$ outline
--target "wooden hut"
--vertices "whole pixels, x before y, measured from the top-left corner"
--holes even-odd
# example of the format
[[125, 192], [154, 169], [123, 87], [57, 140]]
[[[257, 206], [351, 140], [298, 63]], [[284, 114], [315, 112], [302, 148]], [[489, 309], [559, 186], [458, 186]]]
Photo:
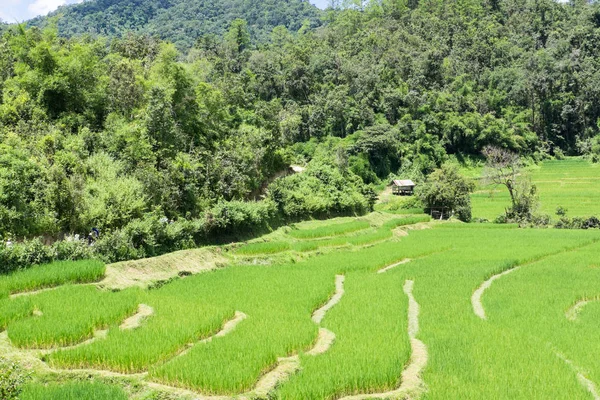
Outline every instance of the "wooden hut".
[[414, 191], [415, 183], [411, 180], [393, 180], [392, 193], [398, 195], [412, 195]]

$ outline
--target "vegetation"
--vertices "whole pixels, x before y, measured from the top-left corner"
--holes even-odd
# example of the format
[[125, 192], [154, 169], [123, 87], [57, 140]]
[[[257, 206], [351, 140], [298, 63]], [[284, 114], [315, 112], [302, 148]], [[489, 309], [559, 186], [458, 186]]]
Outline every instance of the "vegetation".
[[314, 229], [308, 229], [292, 230], [288, 233], [291, 236], [298, 239], [310, 239], [334, 236], [350, 233], [368, 228], [370, 225], [368, 221], [357, 220], [349, 222], [337, 224], [330, 224]]
[[15, 272], [8, 275], [0, 275], [0, 299], [6, 295], [30, 291], [57, 286], [69, 283], [82, 283], [95, 282], [99, 280], [104, 276], [105, 270], [105, 266], [101, 261], [88, 260], [83, 261], [71, 262], [58, 262], [36, 266], [28, 269]]
[[283, 1], [265, 0], [249, 2], [238, 0], [217, 1], [213, 0], [138, 0], [134, 3], [125, 1], [105, 0], [98, 0], [83, 4], [61, 7], [46, 17], [40, 17], [28, 22], [28, 26], [46, 26], [55, 22], [60, 35], [68, 37], [85, 34], [109, 36], [126, 36], [128, 32], [142, 33], [172, 42], [180, 49], [187, 50], [196, 44], [216, 45], [233, 21], [242, 17], [248, 22], [249, 36], [256, 41], [261, 42], [267, 41], [273, 28], [283, 26], [294, 32], [313, 28], [321, 24], [321, 12], [307, 1], [301, 0], [287, 0]]
[[[539, 212], [548, 215], [554, 215], [557, 208], [561, 207], [568, 210], [568, 215], [572, 217], [588, 217], [592, 215], [600, 215], [600, 206], [596, 200], [600, 194], [600, 190], [598, 170], [599, 166], [588, 161], [576, 158], [571, 158], [564, 160], [552, 160], [546, 161], [537, 166], [524, 167], [524, 173], [529, 175], [531, 182], [536, 186], [539, 199]], [[493, 221], [498, 215], [504, 214], [505, 210], [511, 206], [511, 200], [507, 190], [493, 185], [486, 185], [484, 181], [480, 181], [477, 190], [471, 195], [473, 214], [474, 218], [485, 218]], [[481, 169], [473, 169], [472, 174], [481, 175]]]
[[128, 398], [125, 392], [117, 386], [113, 385], [109, 385], [97, 382], [72, 382], [74, 383], [44, 385], [36, 383], [28, 384], [19, 398], [23, 400], [70, 400], [93, 399], [120, 400], [125, 400]]
[[[423, 378], [429, 388], [428, 396], [435, 398], [473, 398], [498, 396], [507, 379], [513, 380], [515, 398], [546, 398], [554, 393], [581, 399], [588, 395], [568, 366], [548, 346], [549, 342], [576, 365], [595, 374], [594, 358], [569, 344], [574, 329], [562, 314], [579, 298], [596, 298], [596, 290], [580, 281], [591, 278], [600, 239], [597, 231], [537, 230], [518, 229], [513, 225], [437, 223], [429, 224], [434, 229], [410, 230], [408, 236], [392, 237], [367, 247], [350, 246], [328, 249], [302, 260], [290, 261], [295, 242], [308, 243], [320, 240], [298, 240], [283, 233], [276, 234], [291, 246], [284, 257], [273, 258], [273, 264], [248, 262], [245, 254], [243, 264], [173, 281], [155, 289], [106, 292], [87, 286], [65, 287], [31, 296], [3, 300], [0, 312], [13, 345], [21, 348], [63, 346], [83, 341], [96, 330], [109, 328], [106, 338], [76, 347], [52, 352], [45, 358], [53, 368], [91, 368], [130, 373], [148, 371], [150, 380], [207, 394], [236, 394], [251, 391], [261, 375], [277, 366], [278, 358], [298, 354], [301, 369], [280, 384], [273, 396], [294, 399], [319, 399], [357, 393], [380, 392], [397, 388], [399, 378], [412, 357], [407, 332], [407, 298], [399, 289], [407, 279], [414, 280], [414, 295], [422, 308], [419, 338], [426, 344], [430, 357]], [[346, 276], [342, 300], [326, 313], [321, 325], [335, 334], [335, 344], [318, 357], [309, 353], [316, 341], [317, 327], [310, 315], [332, 296], [335, 275]], [[490, 276], [519, 265], [520, 270], [494, 284], [482, 299], [489, 321], [477, 319], [468, 300], [474, 289]], [[155, 311], [135, 329], [123, 330], [117, 326], [140, 305], [145, 303]], [[395, 226], [427, 220], [427, 217], [390, 218], [378, 229], [387, 232]], [[237, 311], [247, 314], [230, 333], [219, 337], [213, 337]], [[323, 240], [361, 240], [373, 234], [370, 228]], [[566, 290], [555, 290], [567, 268], [576, 276]], [[531, 296], [546, 296], [560, 296], [544, 304], [535, 300], [535, 311], [527, 309]], [[593, 304], [581, 314], [582, 324], [593, 324]], [[467, 354], [473, 368], [485, 368], [486, 374], [474, 373], [457, 354]], [[505, 364], [535, 372], [525, 375], [505, 369]], [[536, 291], [522, 301], [527, 285], [535, 285]], [[378, 275], [379, 270], [407, 259], [411, 259]], [[43, 312], [41, 316], [30, 318], [33, 309]], [[510, 287], [509, 291], [493, 289], [498, 285]], [[530, 316], [535, 324], [526, 330]], [[130, 377], [121, 384], [131, 385]], [[549, 329], [548, 319], [556, 323]]]
[[[0, 327], [6, 329], [10, 340], [17, 346], [25, 348], [50, 348], [60, 346], [69, 346], [77, 344], [94, 337], [95, 331], [105, 329], [131, 315], [135, 314], [137, 307], [135, 291], [131, 290], [114, 293], [99, 290], [92, 286], [66, 286], [42, 293], [35, 296], [24, 296], [9, 300], [5, 299], [0, 302]], [[34, 310], [41, 311], [41, 315], [35, 318], [21, 319], [33, 315]]]
[[461, 221], [468, 222], [471, 220], [471, 206], [470, 193], [475, 189], [475, 184], [460, 174], [458, 168], [451, 164], [444, 164], [441, 168], [436, 170], [430, 174], [424, 184], [419, 186], [417, 193], [424, 205], [426, 210], [437, 210], [441, 213], [455, 214]]
[[4, 358], [0, 358], [0, 398], [7, 400], [19, 399], [25, 383], [28, 377], [27, 373], [16, 363], [8, 360]]
[[[538, 161], [552, 156], [585, 155], [594, 160], [600, 108], [583, 105], [596, 104], [596, 34], [596, 20], [599, 4], [586, 2], [525, 1], [522, 6], [512, 1], [451, 4], [424, 2], [365, 2], [349, 7], [334, 6], [323, 14], [304, 1], [268, 2], [172, 2], [141, 1], [133, 10], [127, 2], [102, 0], [59, 9], [56, 28], [9, 26], [0, 41], [0, 237], [19, 241], [43, 235], [51, 242], [66, 235], [85, 237], [94, 226], [100, 230], [102, 243], [92, 253], [109, 261], [151, 256], [225, 238], [233, 232], [256, 234], [256, 215], [262, 228], [301, 218], [368, 213], [374, 202], [374, 186], [399, 173], [416, 177], [440, 167], [451, 156], [461, 160], [480, 156], [485, 146], [496, 146]], [[217, 38], [203, 36], [184, 57], [173, 46], [144, 34], [160, 30], [181, 48], [190, 47], [177, 34], [196, 39], [190, 32], [216, 32]], [[214, 28], [196, 24], [171, 36], [169, 26], [179, 26], [184, 10], [187, 15], [213, 15]], [[240, 209], [239, 202], [264, 198], [268, 204], [249, 203], [242, 219], [231, 220], [223, 210]], [[58, 256], [14, 260], [16, 266], [77, 257], [67, 251]], [[154, 222], [177, 220], [180, 236], [162, 235]], [[306, 172], [278, 179], [292, 162], [306, 167]], [[115, 37], [77, 36], [75, 26]], [[114, 31], [94, 26], [104, 20]], [[138, 33], [121, 36], [127, 29], [138, 29]], [[317, 21], [319, 14], [325, 15], [323, 27]]]

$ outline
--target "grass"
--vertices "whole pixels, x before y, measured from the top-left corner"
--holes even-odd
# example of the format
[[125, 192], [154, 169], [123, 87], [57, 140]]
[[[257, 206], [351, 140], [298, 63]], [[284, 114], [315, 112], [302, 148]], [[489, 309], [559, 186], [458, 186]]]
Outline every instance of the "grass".
[[410, 356], [410, 347], [406, 328], [407, 322], [406, 314], [407, 300], [401, 288], [404, 283], [400, 274], [388, 276], [358, 272], [348, 276], [345, 282], [346, 293], [341, 302], [326, 315], [323, 326], [335, 333], [337, 337], [334, 346], [326, 353], [317, 357], [306, 355], [301, 358], [302, 371], [284, 384], [279, 393], [280, 397], [286, 399], [324, 399], [345, 394], [359, 393], [367, 388], [394, 389], [399, 377]]
[[[590, 163], [589, 161], [576, 158], [571, 158], [566, 160], [556, 161], [547, 161], [538, 166], [529, 168], [529, 174], [538, 191], [540, 202], [540, 212], [554, 216], [558, 206], [568, 209], [568, 216], [583, 216], [600, 215], [600, 204], [597, 200], [600, 196], [600, 165]], [[507, 190], [501, 187], [480, 186], [471, 198], [474, 217], [492, 219], [503, 213], [510, 204], [510, 199]]]
[[125, 400], [128, 398], [125, 392], [119, 387], [115, 385], [109, 385], [97, 382], [73, 382], [64, 384], [54, 384], [46, 385], [33, 383], [26, 385], [22, 393], [19, 397], [20, 400], [91, 400], [95, 399], [112, 400]]
[[233, 317], [234, 309], [227, 304], [222, 304], [210, 299], [210, 292], [205, 292], [201, 297], [197, 296], [207, 287], [201, 284], [196, 286], [199, 277], [191, 277], [184, 280], [179, 280], [160, 289], [142, 293], [136, 298], [135, 305], [142, 303], [152, 307], [155, 311], [139, 328], [131, 330], [121, 330], [115, 326], [110, 329], [106, 339], [97, 341], [89, 345], [54, 353], [49, 358], [52, 365], [65, 368], [84, 368], [91, 367], [127, 373], [146, 372], [152, 365], [166, 361], [185, 348], [188, 343], [195, 343], [219, 331], [224, 321]]
[[285, 251], [290, 249], [290, 242], [279, 241], [277, 242], [259, 242], [246, 244], [237, 249], [235, 253], [242, 255], [271, 254]]
[[70, 283], [87, 283], [97, 281], [104, 277], [105, 271], [105, 266], [102, 262], [94, 260], [85, 260], [81, 261], [65, 261], [35, 266], [6, 275], [0, 276], [0, 298], [5, 297], [11, 294], [36, 290], [60, 285]]
[[326, 237], [336, 236], [358, 231], [371, 227], [368, 221], [360, 220], [356, 220], [354, 221], [346, 222], [344, 223], [330, 224], [312, 229], [301, 229], [291, 230], [289, 233], [290, 236], [297, 239], [312, 239]]
[[[48, 348], [74, 345], [94, 336], [95, 331], [107, 328], [113, 324], [118, 324], [128, 316], [134, 314], [137, 308], [138, 290], [128, 290], [116, 293], [100, 290], [91, 286], [72, 286], [68, 285], [48, 292], [43, 292], [35, 296], [25, 296], [10, 300], [6, 299], [0, 304], [0, 324], [7, 329], [10, 340], [17, 346], [23, 348]], [[37, 316], [33, 315], [34, 310], [40, 311], [43, 315]]]
[[[330, 399], [356, 393], [375, 393], [397, 388], [402, 372], [411, 360], [407, 330], [407, 299], [402, 286], [407, 279], [414, 280], [414, 295], [420, 306], [418, 338], [428, 347], [429, 360], [422, 377], [427, 387], [421, 399], [590, 399], [590, 394], [578, 381], [577, 372], [555, 354], [559, 351], [600, 387], [599, 351], [600, 301], [593, 301], [584, 308], [575, 322], [567, 320], [564, 312], [581, 299], [600, 299], [600, 230], [520, 229], [513, 225], [432, 223], [429, 229], [408, 231], [410, 235], [390, 240], [396, 227], [429, 221], [425, 215], [401, 218], [386, 214], [369, 228], [327, 236], [323, 239], [296, 239], [281, 233], [260, 246], [287, 248], [264, 264], [234, 265], [171, 282], [153, 290], [130, 289], [117, 292], [102, 291], [92, 287], [69, 285], [36, 295], [0, 300], [0, 327], [5, 328], [13, 344], [22, 348], [55, 346], [81, 342], [98, 329], [109, 328], [108, 337], [90, 344], [48, 355], [51, 366], [58, 368], [93, 368], [127, 372], [149, 371], [148, 380], [209, 394], [235, 395], [251, 390], [263, 374], [277, 366], [278, 358], [299, 354], [301, 369], [270, 394], [271, 398], [292, 399]], [[333, 296], [335, 275], [345, 275], [345, 293], [340, 302], [328, 311], [320, 325], [337, 335], [329, 351], [315, 357], [305, 353], [314, 346], [319, 328], [311, 319], [311, 314]], [[471, 296], [484, 280], [510, 266], [522, 266], [516, 271], [495, 281], [482, 298], [488, 320], [479, 319], [472, 310]], [[124, 318], [134, 313], [139, 303], [150, 305], [156, 312], [135, 329], [124, 331], [117, 327]], [[217, 333], [237, 310], [248, 315], [231, 333], [205, 344], [200, 341]], [[349, 225], [347, 220], [333, 224], [319, 224], [298, 231], [330, 232], [331, 225]], [[378, 275], [377, 270], [406, 259], [412, 260]], [[43, 316], [33, 316], [33, 310], [42, 311]], [[299, 256], [299, 250], [313, 251]]]

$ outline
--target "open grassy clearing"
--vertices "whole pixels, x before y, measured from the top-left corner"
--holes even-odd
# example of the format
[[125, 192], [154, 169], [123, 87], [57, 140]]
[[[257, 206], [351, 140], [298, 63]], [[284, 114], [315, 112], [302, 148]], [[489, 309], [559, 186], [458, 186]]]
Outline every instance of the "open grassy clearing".
[[[600, 165], [581, 159], [571, 158], [566, 160], [556, 161], [546, 161], [538, 166], [530, 167], [528, 170], [533, 182], [537, 187], [540, 200], [540, 211], [547, 214], [554, 215], [556, 208], [560, 206], [568, 209], [568, 216], [581, 216], [600, 215], [600, 204], [598, 200], [600, 196]], [[492, 220], [503, 212], [505, 208], [510, 205], [510, 199], [506, 188], [480, 186], [472, 196], [473, 216]]]
[[[88, 340], [97, 330], [108, 329], [107, 336], [81, 346], [50, 352], [45, 359], [54, 371], [77, 369], [112, 371], [118, 384], [120, 373], [139, 374], [130, 376], [149, 390], [180, 388], [207, 395], [292, 399], [369, 398], [400, 398], [408, 393], [424, 399], [504, 399], [593, 398], [586, 382], [596, 385], [600, 378], [595, 362], [599, 347], [594, 339], [600, 308], [599, 264], [600, 231], [526, 230], [510, 225], [427, 223], [433, 229], [407, 230], [408, 236], [386, 235], [405, 223], [420, 225], [426, 218], [383, 216], [370, 228], [325, 239], [296, 239], [281, 231], [266, 239], [290, 245], [279, 254], [257, 253], [259, 263], [247, 262], [246, 255], [233, 251], [231, 266], [175, 280], [152, 290], [130, 289], [112, 293], [89, 286], [71, 286], [12, 299], [4, 298], [0, 304], [0, 318], [13, 345], [21, 348], [66, 346]], [[489, 278], [516, 267], [512, 273], [498, 276], [478, 297], [487, 319], [476, 315], [471, 300], [477, 289]], [[132, 329], [120, 329], [124, 320], [137, 313], [141, 303], [154, 311]], [[410, 334], [409, 303], [420, 306], [418, 334]], [[318, 246], [305, 255], [295, 248], [296, 244], [339, 241], [340, 247]], [[383, 231], [386, 237], [372, 245], [366, 238]], [[336, 276], [344, 276], [342, 296], [336, 288]], [[569, 309], [579, 304], [575, 317], [567, 318]], [[75, 306], [60, 308], [67, 298]], [[316, 310], [325, 311], [315, 320]], [[409, 298], [406, 284], [412, 282]], [[327, 307], [332, 298], [339, 301]], [[59, 330], [58, 323], [69, 327]]]

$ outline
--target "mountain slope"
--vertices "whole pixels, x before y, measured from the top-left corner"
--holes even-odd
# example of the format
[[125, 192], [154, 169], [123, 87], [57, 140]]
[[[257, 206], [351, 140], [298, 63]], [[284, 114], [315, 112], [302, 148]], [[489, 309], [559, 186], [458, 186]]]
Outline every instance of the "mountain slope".
[[29, 25], [44, 26], [54, 17], [58, 17], [57, 25], [61, 35], [70, 36], [87, 33], [111, 36], [119, 36], [128, 31], [134, 31], [156, 35], [163, 39], [173, 42], [181, 49], [191, 47], [198, 37], [207, 34], [223, 34], [232, 21], [237, 18], [244, 18], [248, 23], [253, 40], [263, 41], [274, 27], [282, 25], [293, 31], [299, 30], [306, 21], [313, 27], [320, 24], [321, 11], [306, 0], [119, 0], [94, 0], [79, 4], [61, 7], [47, 17], [42, 17], [31, 20]]

